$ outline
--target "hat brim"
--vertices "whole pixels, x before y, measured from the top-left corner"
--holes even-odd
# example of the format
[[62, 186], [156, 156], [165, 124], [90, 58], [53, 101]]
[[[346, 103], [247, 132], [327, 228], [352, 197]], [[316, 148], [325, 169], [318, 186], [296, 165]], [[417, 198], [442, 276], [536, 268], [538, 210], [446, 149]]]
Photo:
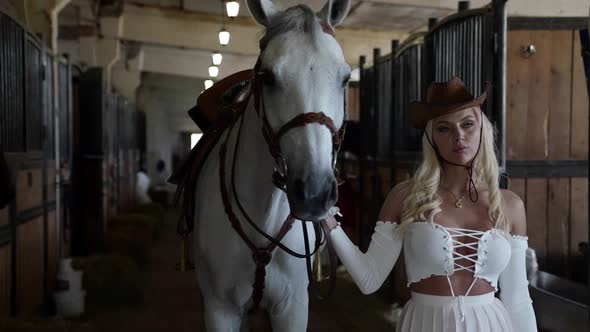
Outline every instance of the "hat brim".
[[430, 120], [443, 115], [449, 114], [469, 108], [482, 105], [485, 101], [487, 97], [487, 91], [484, 91], [479, 97], [467, 102], [458, 103], [443, 105], [424, 102], [411, 102], [409, 105], [409, 120], [412, 126], [417, 129], [425, 129], [427, 122]]

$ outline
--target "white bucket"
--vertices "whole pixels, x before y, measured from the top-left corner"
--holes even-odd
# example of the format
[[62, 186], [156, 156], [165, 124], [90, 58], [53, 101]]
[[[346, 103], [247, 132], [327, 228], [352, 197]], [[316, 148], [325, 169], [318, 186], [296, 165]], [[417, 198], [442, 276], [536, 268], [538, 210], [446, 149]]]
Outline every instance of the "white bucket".
[[60, 260], [60, 264], [59, 269], [57, 275], [58, 283], [59, 285], [61, 281], [64, 285], [60, 288], [64, 287], [60, 291], [70, 290], [71, 291], [77, 292], [82, 290], [82, 279], [83, 271], [78, 271], [73, 269], [71, 265], [72, 258], [65, 258]]
[[60, 266], [59, 271], [64, 272], [74, 271], [72, 270], [71, 263], [72, 259], [70, 258], [65, 258], [60, 260]]
[[72, 271], [67, 271], [65, 272], [61, 271], [57, 274], [57, 278], [58, 280], [67, 282], [68, 286], [67, 290], [77, 292], [82, 290], [82, 281], [83, 271], [78, 271], [70, 270]]
[[64, 292], [56, 292], [53, 294], [56, 305], [58, 315], [65, 317], [74, 317], [79, 316], [84, 313], [85, 295], [85, 291], [66, 291]]

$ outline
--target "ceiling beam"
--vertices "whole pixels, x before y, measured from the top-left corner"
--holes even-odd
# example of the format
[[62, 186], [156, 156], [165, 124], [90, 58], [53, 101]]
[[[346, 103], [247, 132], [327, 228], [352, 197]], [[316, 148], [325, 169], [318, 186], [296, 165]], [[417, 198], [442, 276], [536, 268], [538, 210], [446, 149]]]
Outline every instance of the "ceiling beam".
[[[221, 47], [218, 42], [218, 33], [221, 28], [221, 21], [220, 17], [208, 13], [188, 12], [176, 9], [151, 6], [142, 6], [126, 4], [124, 12], [124, 22], [123, 39], [156, 44], [206, 50], [219, 50], [237, 55], [250, 56], [255, 56], [259, 54], [258, 40], [263, 32], [263, 28], [255, 23], [253, 19], [240, 17], [230, 20], [225, 20], [225, 26], [232, 36], [229, 45]], [[365, 30], [345, 28], [337, 28], [337, 39], [341, 45], [347, 62], [351, 64], [356, 64], [360, 55], [371, 53], [374, 47], [380, 47], [384, 49], [384, 53], [388, 53], [392, 39], [402, 39], [408, 35], [406, 31]], [[103, 34], [108, 37], [107, 29], [103, 29]]]

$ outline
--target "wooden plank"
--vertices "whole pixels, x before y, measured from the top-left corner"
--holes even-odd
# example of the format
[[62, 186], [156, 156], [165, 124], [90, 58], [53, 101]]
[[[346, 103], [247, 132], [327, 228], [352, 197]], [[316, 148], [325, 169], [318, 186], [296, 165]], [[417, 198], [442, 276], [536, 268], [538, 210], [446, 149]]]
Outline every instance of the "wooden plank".
[[508, 189], [510, 190], [519, 196], [522, 200], [522, 201], [526, 203], [526, 179], [520, 178], [512, 178], [514, 179], [510, 179]]
[[572, 31], [553, 31], [551, 34], [551, 42], [552, 46], [550, 50], [545, 50], [545, 52], [551, 52], [551, 60], [549, 68], [545, 68], [550, 71], [550, 92], [549, 96], [548, 151], [549, 152], [548, 159], [555, 160], [569, 159], [570, 151], [571, 88], [572, 72], [572, 39], [573, 35]]
[[6, 246], [1, 248], [0, 249], [0, 318], [4, 317], [8, 317], [10, 314], [11, 292], [11, 246]]
[[47, 170], [47, 199], [50, 203], [51, 202], [56, 200], [56, 191], [55, 178], [56, 172], [54, 167], [48, 167]]
[[[555, 160], [569, 159], [570, 154], [571, 104], [572, 54], [573, 32], [567, 30], [551, 31], [551, 40], [552, 46], [550, 50], [551, 54], [551, 60], [549, 68], [550, 80], [548, 139], [548, 159]], [[569, 178], [548, 179], [547, 216], [547, 253], [546, 270], [555, 274], [568, 277], [569, 234], [570, 204], [569, 193], [570, 195]]]
[[379, 167], [378, 171], [380, 179], [379, 178], [380, 187], [379, 194], [381, 195], [379, 204], [382, 204], [385, 198], [389, 192], [391, 188], [390, 183], [391, 185], [391, 172], [389, 167]]
[[521, 160], [526, 159], [527, 118], [528, 110], [529, 93], [530, 79], [529, 81], [531, 62], [529, 59], [522, 56], [522, 49], [529, 41], [531, 37], [531, 31], [518, 30], [508, 32], [507, 56], [507, 88], [506, 135], [507, 145], [506, 147], [507, 159], [512, 160]]
[[527, 234], [529, 238], [529, 247], [533, 248], [536, 252], [541, 270], [545, 268], [546, 255], [547, 225], [547, 179], [541, 179], [533, 178], [527, 179], [526, 186], [526, 203], [527, 225]]
[[571, 150], [571, 159], [588, 160], [588, 137], [589, 129], [588, 125], [589, 119], [589, 106], [587, 88], [587, 84], [585, 78], [579, 33], [575, 30], [573, 41], [573, 63], [572, 86], [571, 96], [572, 100]]
[[348, 101], [347, 105], [348, 117], [349, 120], [358, 122], [360, 119], [360, 90], [358, 87], [354, 87], [348, 86]]
[[579, 243], [588, 241], [588, 178], [571, 178], [571, 217], [569, 231], [570, 229], [570, 239], [571, 243], [569, 249], [571, 255], [579, 254], [578, 247]]
[[365, 201], [369, 201], [372, 199], [374, 187], [373, 189], [373, 183], [374, 169], [371, 167], [365, 167], [363, 170], [363, 174], [361, 174], [363, 183], [363, 196]]
[[569, 228], [570, 210], [569, 212], [570, 195], [569, 178], [553, 178], [548, 180], [548, 189], [547, 205], [548, 209], [547, 222], [547, 250], [546, 271], [569, 278], [567, 265], [569, 250]]
[[531, 65], [529, 78], [530, 84], [530, 91], [528, 100], [526, 142], [526, 155], [524, 159], [535, 160], [543, 160], [547, 158], [548, 154], [548, 138], [547, 131], [549, 112], [550, 97], [551, 93], [550, 88], [550, 71], [552, 51], [552, 35], [550, 31], [532, 31], [530, 43], [536, 46], [537, 51], [535, 55], [529, 58], [530, 64]]
[[16, 201], [16, 209], [17, 213], [29, 209], [41, 206], [42, 202], [42, 173], [41, 169], [31, 169], [29, 170], [19, 170], [17, 173], [16, 182], [17, 186]]
[[3, 225], [8, 225], [9, 223], [9, 207], [5, 207], [5, 208], [0, 210], [0, 226]]
[[17, 251], [16, 255], [17, 273], [16, 285], [17, 291], [17, 315], [24, 316], [35, 313], [43, 302], [43, 254], [44, 250], [43, 245], [43, 227], [42, 218], [40, 217], [34, 220], [18, 226], [17, 231]]
[[56, 211], [51, 211], [53, 212], [48, 213], [47, 219], [48, 233], [48, 276], [47, 274], [48, 282], [48, 289], [53, 290], [55, 286], [55, 282], [58, 266], [59, 256], [57, 250], [56, 215]]

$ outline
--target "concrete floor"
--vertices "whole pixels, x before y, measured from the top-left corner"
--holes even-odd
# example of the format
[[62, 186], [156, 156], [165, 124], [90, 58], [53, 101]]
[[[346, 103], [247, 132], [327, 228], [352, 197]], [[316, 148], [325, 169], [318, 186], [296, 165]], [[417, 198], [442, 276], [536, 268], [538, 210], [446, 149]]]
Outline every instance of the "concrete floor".
[[[178, 239], [175, 233], [176, 218], [171, 212], [164, 230], [153, 248], [151, 267], [149, 271], [143, 272], [145, 300], [141, 306], [133, 308], [124, 307], [115, 309], [108, 308], [89, 308], [86, 318], [98, 331], [121, 332], [139, 331], [146, 332], [166, 331], [185, 332], [204, 331], [203, 306], [196, 283], [194, 272], [180, 273], [174, 269], [178, 248]], [[310, 307], [310, 318], [308, 331], [371, 331], [375, 332], [386, 331], [394, 331], [394, 326], [383, 317], [391, 310], [385, 300], [377, 295], [364, 296], [345, 276], [338, 279], [337, 286], [333, 296], [325, 301], [312, 300]]]

